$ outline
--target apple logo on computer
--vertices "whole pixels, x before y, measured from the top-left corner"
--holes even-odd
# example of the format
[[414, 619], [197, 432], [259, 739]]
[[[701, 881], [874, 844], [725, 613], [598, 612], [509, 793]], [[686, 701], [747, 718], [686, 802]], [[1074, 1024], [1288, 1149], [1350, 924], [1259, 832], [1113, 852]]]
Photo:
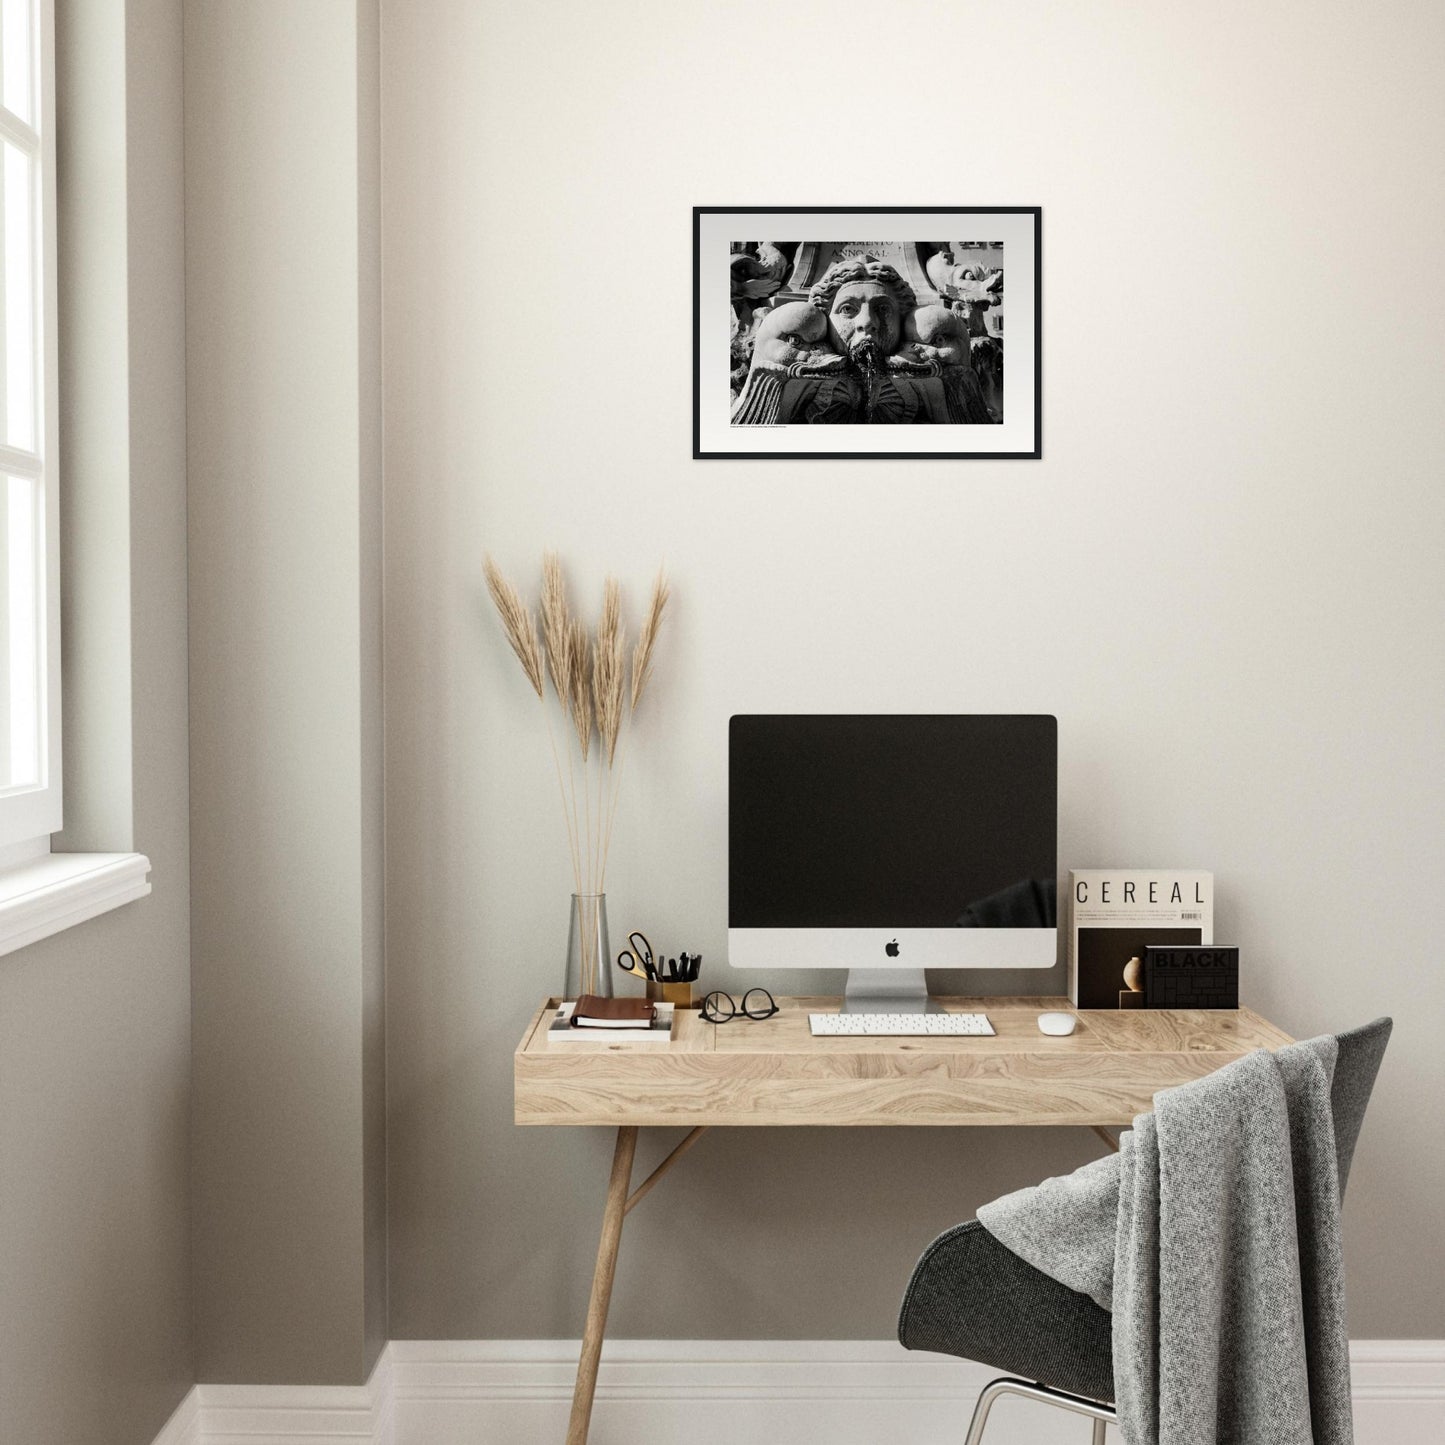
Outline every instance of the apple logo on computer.
[[885, 945], [885, 952], [888, 957], [899, 957], [900, 951], [898, 942], [896, 938]]

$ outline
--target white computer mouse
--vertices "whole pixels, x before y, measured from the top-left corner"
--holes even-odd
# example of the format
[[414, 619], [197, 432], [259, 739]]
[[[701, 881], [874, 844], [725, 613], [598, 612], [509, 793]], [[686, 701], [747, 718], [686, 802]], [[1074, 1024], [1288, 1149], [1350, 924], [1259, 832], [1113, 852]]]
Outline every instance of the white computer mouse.
[[1067, 1036], [1074, 1032], [1078, 1021], [1075, 1014], [1062, 1012], [1046, 1012], [1039, 1015], [1037, 1021], [1038, 1027], [1043, 1034], [1054, 1036]]

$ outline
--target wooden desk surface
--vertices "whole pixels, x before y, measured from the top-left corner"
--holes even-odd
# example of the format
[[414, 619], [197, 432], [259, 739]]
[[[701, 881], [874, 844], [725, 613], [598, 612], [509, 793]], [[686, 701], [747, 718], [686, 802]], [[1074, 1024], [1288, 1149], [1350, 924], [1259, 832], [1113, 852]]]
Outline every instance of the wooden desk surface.
[[838, 997], [777, 997], [782, 1012], [769, 1020], [707, 1024], [695, 1010], [680, 1011], [671, 1044], [548, 1044], [544, 1032], [558, 1001], [550, 998], [534, 1014], [514, 1055], [515, 1122], [520, 1125], [714, 1126], [1126, 1125], [1151, 1108], [1154, 1092], [1203, 1076], [1257, 1048], [1276, 1048], [1292, 1040], [1253, 1011], [1084, 1011], [1070, 1037], [1045, 1037], [1036, 1027], [1039, 1012], [1071, 1009], [1066, 999], [1051, 997], [948, 998], [939, 1001], [949, 1010], [985, 1012], [996, 1030], [996, 1037], [811, 1037], [807, 1013], [838, 1009]]

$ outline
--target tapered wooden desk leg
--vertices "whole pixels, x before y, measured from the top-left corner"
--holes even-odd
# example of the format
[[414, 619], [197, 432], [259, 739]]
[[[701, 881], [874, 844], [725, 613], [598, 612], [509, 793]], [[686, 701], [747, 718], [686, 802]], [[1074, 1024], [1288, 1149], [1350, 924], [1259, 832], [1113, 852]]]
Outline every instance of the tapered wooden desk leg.
[[636, 1126], [619, 1127], [605, 1207], [600, 1241], [582, 1343], [566, 1445], [586, 1445], [599, 1363], [627, 1200], [638, 1132]]
[[1121, 1148], [1119, 1139], [1102, 1126], [1096, 1125], [1090, 1125], [1091, 1130], [1115, 1153], [1120, 1152]]

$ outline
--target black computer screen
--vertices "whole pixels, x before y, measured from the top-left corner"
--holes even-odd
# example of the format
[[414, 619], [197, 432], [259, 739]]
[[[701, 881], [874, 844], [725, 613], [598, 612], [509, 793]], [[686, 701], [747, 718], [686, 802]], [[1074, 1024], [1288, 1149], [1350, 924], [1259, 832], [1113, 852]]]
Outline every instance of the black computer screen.
[[731, 718], [729, 762], [729, 927], [737, 928], [1054, 927], [1057, 809], [1057, 724], [1047, 715], [738, 715]]

